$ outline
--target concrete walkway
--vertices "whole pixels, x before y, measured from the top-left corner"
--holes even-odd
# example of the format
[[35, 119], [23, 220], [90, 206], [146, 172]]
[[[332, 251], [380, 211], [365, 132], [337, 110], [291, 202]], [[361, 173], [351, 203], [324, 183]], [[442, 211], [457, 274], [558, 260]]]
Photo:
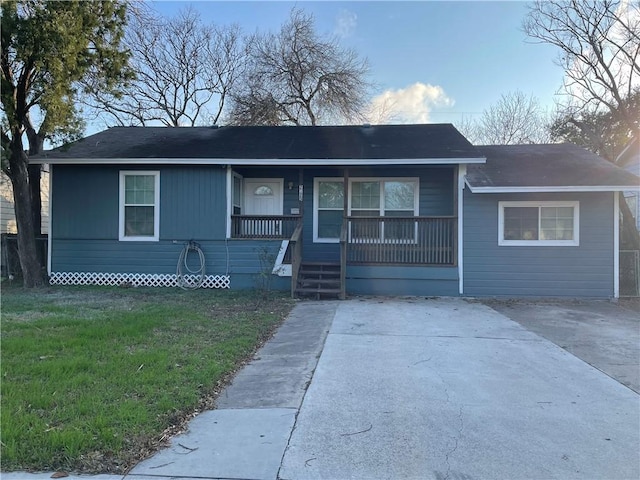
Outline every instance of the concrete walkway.
[[[141, 480], [190, 477], [256, 480], [349, 479], [377, 479], [381, 478], [453, 480], [496, 479], [638, 479], [640, 475], [640, 397], [635, 392], [552, 343], [488, 307], [460, 299], [369, 299], [334, 302], [301, 302], [275, 336], [239, 374], [218, 403], [219, 409], [201, 414], [190, 425], [189, 431], [173, 439], [170, 447], [136, 466], [126, 478]], [[50, 474], [34, 475], [5, 472], [3, 480], [49, 478]], [[112, 480], [122, 477], [102, 475], [96, 480]]]

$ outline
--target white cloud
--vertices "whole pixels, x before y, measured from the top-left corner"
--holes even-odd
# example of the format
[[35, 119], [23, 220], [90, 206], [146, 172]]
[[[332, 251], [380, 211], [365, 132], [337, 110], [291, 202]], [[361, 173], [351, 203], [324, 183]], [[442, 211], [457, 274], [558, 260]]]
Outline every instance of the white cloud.
[[372, 99], [366, 116], [368, 121], [373, 124], [388, 123], [428, 123], [430, 119], [430, 113], [434, 107], [450, 107], [454, 105], [454, 100], [448, 97], [442, 87], [417, 82], [407, 87], [395, 90], [389, 89]]
[[336, 23], [334, 29], [334, 33], [337, 37], [342, 38], [346, 38], [352, 35], [357, 27], [357, 16], [355, 13], [345, 9], [341, 9], [338, 14], [336, 18]]

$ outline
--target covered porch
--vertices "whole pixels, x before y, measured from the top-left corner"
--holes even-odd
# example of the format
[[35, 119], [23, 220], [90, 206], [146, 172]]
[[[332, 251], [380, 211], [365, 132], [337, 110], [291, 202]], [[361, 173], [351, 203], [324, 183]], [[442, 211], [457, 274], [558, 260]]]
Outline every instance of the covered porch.
[[[429, 278], [431, 273], [447, 270], [446, 278], [457, 285], [458, 245], [460, 223], [458, 213], [459, 165], [420, 167], [411, 166], [402, 169], [402, 176], [397, 176], [388, 168], [310, 168], [306, 167], [274, 169], [230, 168], [229, 174], [231, 187], [228, 238], [239, 241], [264, 240], [279, 242], [279, 250], [274, 262], [273, 274], [291, 277], [291, 292], [293, 296], [302, 294], [333, 295], [344, 298], [352, 282], [352, 277], [358, 276], [360, 283], [382, 278], [390, 271], [397, 281], [401, 276]], [[255, 207], [263, 201], [254, 199], [267, 191], [278, 199], [264, 199], [264, 204], [283, 205], [277, 214], [255, 214]]]

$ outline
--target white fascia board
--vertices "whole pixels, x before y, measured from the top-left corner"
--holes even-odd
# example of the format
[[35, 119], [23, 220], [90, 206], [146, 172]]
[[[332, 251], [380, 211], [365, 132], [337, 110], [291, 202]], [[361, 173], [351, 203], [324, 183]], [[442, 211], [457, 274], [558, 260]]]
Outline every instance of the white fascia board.
[[178, 165], [182, 164], [195, 165], [209, 165], [260, 166], [314, 166], [318, 167], [327, 166], [364, 166], [415, 165], [474, 164], [486, 164], [486, 157], [475, 157], [471, 158], [404, 158], [382, 159], [248, 159], [226, 158], [95, 158], [91, 159], [79, 158], [41, 158], [30, 160], [34, 164], [44, 163], [57, 164], [125, 164], [129, 165], [150, 164], [165, 164]]
[[592, 186], [533, 186], [511, 187], [472, 187], [467, 180], [466, 183], [472, 193], [477, 194], [506, 193], [551, 193], [582, 192], [603, 192], [626, 191], [640, 191], [640, 186], [636, 185], [632, 186], [608, 186], [604, 185]]

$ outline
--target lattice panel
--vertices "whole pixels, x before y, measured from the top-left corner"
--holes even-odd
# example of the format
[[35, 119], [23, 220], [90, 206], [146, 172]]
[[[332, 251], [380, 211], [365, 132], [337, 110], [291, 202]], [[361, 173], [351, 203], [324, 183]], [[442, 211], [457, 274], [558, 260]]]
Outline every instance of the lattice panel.
[[[176, 274], [152, 274], [130, 273], [110, 273], [88, 272], [52, 272], [50, 276], [50, 285], [91, 285], [114, 286], [129, 286], [174, 287], [178, 287], [178, 280]], [[207, 288], [226, 289], [230, 288], [230, 277], [225, 275], [206, 275], [201, 288]], [[197, 283], [199, 277], [194, 275], [185, 275], [184, 280], [189, 285]]]

